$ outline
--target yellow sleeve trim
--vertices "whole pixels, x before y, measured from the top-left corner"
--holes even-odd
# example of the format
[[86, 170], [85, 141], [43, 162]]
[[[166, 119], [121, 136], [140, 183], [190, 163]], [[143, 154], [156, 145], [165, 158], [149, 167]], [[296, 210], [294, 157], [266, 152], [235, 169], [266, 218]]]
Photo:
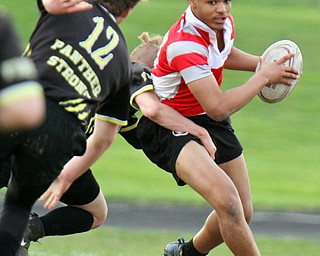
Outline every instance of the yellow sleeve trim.
[[133, 125], [129, 126], [122, 127], [120, 130], [120, 132], [127, 132], [132, 130], [136, 128], [137, 128], [138, 124], [138, 122], [134, 123]]
[[120, 120], [112, 117], [100, 115], [98, 114], [96, 114], [95, 117], [99, 120], [107, 122], [109, 122], [120, 125], [120, 126], [124, 126], [128, 124], [127, 120]]
[[153, 91], [154, 89], [153, 85], [152, 84], [148, 84], [150, 85], [147, 85], [142, 88], [131, 95], [130, 100], [130, 104], [134, 109], [139, 110], [139, 108], [135, 101], [135, 98], [136, 96], [141, 94], [147, 91]]

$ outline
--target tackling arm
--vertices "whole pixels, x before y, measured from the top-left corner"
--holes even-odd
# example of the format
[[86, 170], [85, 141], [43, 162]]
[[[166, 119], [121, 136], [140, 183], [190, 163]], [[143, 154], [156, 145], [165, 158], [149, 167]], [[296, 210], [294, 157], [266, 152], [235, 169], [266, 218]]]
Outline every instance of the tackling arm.
[[215, 159], [216, 148], [207, 130], [200, 126], [199, 126], [187, 118], [182, 115], [172, 108], [160, 102], [156, 94], [152, 91], [148, 91], [143, 93], [136, 96], [135, 101], [139, 107], [144, 116], [148, 117], [149, 119], [166, 128], [170, 130], [176, 131], [187, 132], [195, 136], [200, 139], [202, 143], [207, 150], [212, 159]]
[[110, 146], [114, 140], [117, 134], [119, 129], [119, 125], [110, 122], [106, 122], [98, 119], [96, 119], [95, 124], [95, 128], [93, 133], [87, 141], [87, 148], [85, 153], [81, 157], [76, 156], [71, 159], [65, 166], [58, 177], [56, 178], [47, 190], [40, 198], [40, 202], [46, 201], [43, 208], [51, 209], [57, 204], [62, 196], [68, 189], [74, 180], [75, 180], [89, 169], [91, 165], [95, 163], [98, 159]]

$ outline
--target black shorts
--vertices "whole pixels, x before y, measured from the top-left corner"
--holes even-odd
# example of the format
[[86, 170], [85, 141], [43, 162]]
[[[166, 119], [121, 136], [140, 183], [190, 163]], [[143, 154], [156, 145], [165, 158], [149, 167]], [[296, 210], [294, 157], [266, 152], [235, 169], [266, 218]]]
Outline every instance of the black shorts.
[[81, 125], [77, 118], [63, 109], [57, 104], [47, 100], [46, 110], [46, 118], [44, 123], [38, 128], [31, 131], [11, 134], [6, 136], [0, 144], [0, 167], [10, 156], [14, 157], [14, 164], [12, 170], [12, 176], [19, 184], [27, 186], [45, 186], [50, 184], [59, 174], [67, 162], [75, 155], [81, 155], [85, 152], [86, 144], [86, 138]]
[[[172, 173], [178, 184], [179, 185], [186, 185], [183, 181], [177, 177], [175, 167], [177, 158], [181, 150], [188, 142], [192, 140], [201, 144], [200, 140], [196, 137], [188, 133], [179, 133], [168, 130], [151, 121], [145, 117], [142, 117], [139, 122], [137, 133], [142, 148], [147, 157], [158, 166], [168, 172]], [[215, 162], [218, 164], [224, 163], [232, 160], [241, 155], [243, 149], [232, 128], [230, 118], [220, 122], [217, 122], [211, 119], [206, 115], [201, 115], [199, 116], [187, 117], [197, 124], [207, 129], [211, 137], [217, 148], [215, 158]]]
[[[91, 170], [90, 169], [74, 181], [70, 187], [65, 193], [60, 200], [62, 202], [69, 205], [82, 205], [87, 204], [93, 201], [98, 195], [100, 191], [100, 188]], [[11, 170], [14, 163], [10, 158], [0, 167], [0, 189], [3, 187], [7, 187], [10, 177]]]
[[88, 170], [87, 172], [74, 181], [68, 190], [62, 197], [60, 201], [66, 204], [71, 205], [82, 205], [87, 204], [93, 201], [98, 195], [100, 191], [100, 187], [95, 178], [93, 175], [91, 170]]

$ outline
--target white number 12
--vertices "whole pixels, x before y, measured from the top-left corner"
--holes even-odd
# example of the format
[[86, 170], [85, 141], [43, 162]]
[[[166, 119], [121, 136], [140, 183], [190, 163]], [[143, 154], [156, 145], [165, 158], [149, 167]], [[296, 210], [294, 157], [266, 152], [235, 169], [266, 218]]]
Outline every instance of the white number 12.
[[94, 17], [93, 20], [96, 24], [96, 25], [92, 32], [85, 41], [81, 42], [80, 41], [80, 46], [84, 48], [91, 56], [96, 63], [97, 63], [100, 68], [100, 70], [103, 70], [106, 65], [111, 61], [113, 57], [112, 50], [115, 49], [119, 42], [119, 36], [116, 32], [112, 27], [108, 26], [106, 30], [106, 38], [111, 41], [108, 44], [93, 51], [92, 52], [92, 48], [95, 43], [96, 42], [103, 31], [104, 25], [104, 19], [101, 17]]

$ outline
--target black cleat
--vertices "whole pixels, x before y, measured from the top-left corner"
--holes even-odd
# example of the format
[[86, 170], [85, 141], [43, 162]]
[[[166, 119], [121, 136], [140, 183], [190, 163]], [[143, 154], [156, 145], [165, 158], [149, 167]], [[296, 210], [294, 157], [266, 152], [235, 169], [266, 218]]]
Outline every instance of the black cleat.
[[16, 256], [28, 256], [28, 250], [30, 246], [30, 242], [32, 241], [36, 242], [40, 238], [44, 237], [44, 229], [43, 225], [41, 221], [36, 213], [31, 213], [29, 220], [28, 225], [24, 233], [23, 239], [22, 239], [19, 250]]
[[184, 238], [179, 238], [177, 241], [167, 244], [164, 250], [164, 256], [183, 256], [182, 248], [185, 243], [185, 242]]

